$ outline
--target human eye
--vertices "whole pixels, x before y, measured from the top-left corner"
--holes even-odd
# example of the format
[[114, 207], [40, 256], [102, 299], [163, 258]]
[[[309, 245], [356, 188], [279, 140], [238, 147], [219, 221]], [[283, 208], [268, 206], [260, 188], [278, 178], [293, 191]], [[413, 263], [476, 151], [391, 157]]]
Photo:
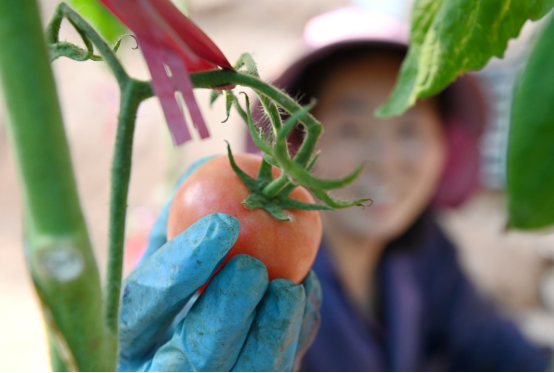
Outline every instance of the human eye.
[[409, 120], [411, 121], [403, 121], [398, 124], [397, 133], [398, 136], [402, 139], [409, 140], [418, 138], [420, 134], [420, 128], [419, 124], [415, 121]]

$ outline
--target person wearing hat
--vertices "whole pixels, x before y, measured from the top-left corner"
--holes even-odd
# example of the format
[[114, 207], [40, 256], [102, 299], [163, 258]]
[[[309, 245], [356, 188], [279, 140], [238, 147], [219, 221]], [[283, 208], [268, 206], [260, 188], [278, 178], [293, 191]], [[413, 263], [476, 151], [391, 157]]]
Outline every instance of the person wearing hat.
[[[312, 371], [520, 370], [548, 370], [551, 352], [531, 345], [511, 322], [501, 317], [481, 298], [460, 269], [455, 250], [436, 223], [435, 211], [443, 206], [459, 206], [477, 186], [478, 142], [486, 120], [486, 106], [476, 81], [468, 76], [459, 79], [437, 97], [422, 100], [400, 117], [377, 120], [372, 113], [390, 94], [406, 51], [408, 30], [405, 24], [379, 13], [347, 6], [315, 18], [307, 24], [304, 35], [308, 50], [273, 82], [306, 105], [313, 97], [319, 101], [312, 113], [322, 122], [324, 131], [318, 146], [322, 151], [313, 171], [321, 177], [339, 178], [361, 162], [368, 164], [358, 179], [336, 193], [343, 198], [371, 197], [374, 205], [365, 209], [353, 208], [322, 212], [323, 243], [311, 273], [300, 287], [280, 279], [268, 283], [262, 264], [249, 256], [235, 256], [214, 278], [196, 303], [189, 302], [186, 311], [179, 313], [197, 288], [209, 277], [238, 233], [237, 220], [225, 214], [209, 214], [179, 236], [166, 243], [167, 207], [154, 227], [145, 257], [125, 283], [120, 320], [120, 370], [195, 370], [274, 371], [296, 369]], [[291, 152], [302, 141], [303, 132], [299, 127], [290, 138]], [[319, 319], [317, 308], [321, 298], [320, 285], [323, 295]], [[313, 340], [320, 319], [319, 332]], [[251, 142], [248, 150], [256, 151]]]
[[[312, 113], [322, 123], [324, 130], [319, 145], [321, 152], [314, 169], [315, 175], [328, 178], [339, 178], [362, 162], [367, 162], [364, 171], [355, 181], [337, 192], [342, 199], [372, 197], [373, 205], [365, 209], [350, 208], [336, 211], [322, 211], [323, 243], [313, 267], [320, 280], [323, 292], [320, 329], [314, 343], [302, 361], [301, 370], [326, 371], [501, 370], [546, 370], [549, 366], [550, 352], [528, 343], [513, 324], [496, 313], [492, 306], [482, 299], [463, 273], [454, 248], [435, 221], [435, 211], [444, 207], [455, 207], [463, 203], [477, 187], [479, 166], [479, 140], [486, 122], [486, 104], [477, 82], [471, 75], [460, 78], [438, 96], [420, 101], [400, 117], [377, 119], [373, 113], [385, 101], [392, 90], [408, 45], [408, 28], [402, 22], [379, 12], [347, 6], [309, 20], [303, 36], [307, 51], [272, 82], [305, 105], [314, 97], [318, 101]], [[303, 133], [300, 128], [289, 138], [292, 150], [302, 142]], [[249, 150], [254, 151], [251, 139], [248, 143]]]

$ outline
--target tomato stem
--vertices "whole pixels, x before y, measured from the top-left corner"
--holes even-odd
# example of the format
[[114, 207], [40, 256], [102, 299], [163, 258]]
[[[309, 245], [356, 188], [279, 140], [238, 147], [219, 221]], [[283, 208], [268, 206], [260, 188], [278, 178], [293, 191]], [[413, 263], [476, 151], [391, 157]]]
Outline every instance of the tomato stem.
[[292, 185], [284, 173], [282, 175], [273, 181], [264, 188], [262, 192], [264, 196], [268, 198], [272, 198], [276, 196], [277, 195], [289, 185]]
[[[52, 18], [45, 31], [47, 41], [50, 45], [51, 59], [57, 58], [61, 56], [67, 57], [79, 61], [83, 61], [88, 58], [77, 58], [83, 54], [83, 50], [74, 44], [59, 41], [59, 31], [63, 18], [66, 17], [77, 30], [87, 47], [85, 54], [89, 56], [89, 59], [97, 60], [92, 52], [92, 45], [97, 48], [103, 59], [108, 65], [112, 71], [118, 83], [119, 87], [123, 90], [128, 83], [130, 78], [115, 53], [90, 24], [86, 21], [76, 12], [65, 3], [60, 3], [56, 9]], [[120, 40], [116, 45], [118, 48]]]
[[148, 83], [129, 78], [127, 83], [121, 93], [120, 108], [114, 152], [111, 171], [111, 184], [108, 255], [107, 278], [105, 292], [104, 315], [106, 324], [115, 335], [118, 331], [118, 318], [123, 262], [127, 202], [131, 170], [133, 141], [136, 119], [138, 108], [142, 101], [150, 96], [151, 90]]
[[[272, 100], [274, 104], [279, 105], [289, 113], [293, 114], [302, 109], [298, 103], [284, 92], [254, 76], [242, 71], [220, 70], [211, 70], [191, 74], [191, 79], [195, 88], [210, 88], [232, 84], [244, 86], [251, 88], [257, 93]], [[305, 167], [311, 158], [322, 130], [321, 124], [309, 113], [306, 113], [298, 120], [306, 126], [306, 137], [294, 159], [296, 163]]]

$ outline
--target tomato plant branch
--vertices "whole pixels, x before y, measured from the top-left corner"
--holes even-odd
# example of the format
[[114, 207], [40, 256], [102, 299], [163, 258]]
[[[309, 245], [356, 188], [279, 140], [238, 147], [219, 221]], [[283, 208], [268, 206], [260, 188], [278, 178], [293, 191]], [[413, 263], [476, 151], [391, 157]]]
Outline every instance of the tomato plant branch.
[[[277, 107], [271, 100], [271, 99], [263, 94], [260, 94], [259, 97], [261, 103], [270, 120], [272, 127], [274, 135], [279, 131], [282, 125], [281, 116]], [[249, 53], [243, 53], [239, 58], [237, 62], [234, 67], [237, 71], [244, 65], [246, 69], [246, 73], [259, 79], [260, 78], [256, 63], [255, 62], [252, 57]]]
[[[257, 70], [251, 67], [251, 61], [243, 55], [236, 66], [240, 68], [242, 63], [247, 67], [246, 71], [214, 70], [191, 74], [191, 78], [195, 87], [208, 88], [229, 85], [240, 85], [252, 88], [258, 95], [272, 123], [274, 142], [273, 146], [262, 139], [255, 125], [252, 121], [247, 98], [247, 122], [252, 139], [258, 148], [264, 153], [264, 157], [272, 164], [277, 165], [284, 171], [283, 175], [265, 185], [261, 192], [250, 192], [263, 194], [255, 199], [257, 203], [245, 203], [251, 206], [264, 205], [259, 201], [264, 198], [268, 204], [270, 200], [285, 196], [284, 191], [290, 192], [289, 184], [297, 184], [307, 187], [321, 200], [331, 208], [344, 208], [352, 206], [361, 206], [370, 199], [359, 199], [352, 201], [340, 201], [329, 196], [327, 190], [339, 188], [353, 181], [363, 169], [363, 165], [358, 166], [352, 173], [341, 179], [335, 180], [322, 180], [312, 175], [309, 170], [313, 164], [315, 148], [323, 127], [309, 112], [313, 105], [303, 108], [284, 92], [273, 86], [262, 81], [257, 75]], [[286, 141], [288, 136], [298, 122], [303, 123], [306, 129], [306, 135], [296, 155], [291, 159]], [[291, 115], [285, 124], [281, 123], [277, 105], [283, 108]], [[272, 213], [276, 219], [282, 218], [277, 216]]]
[[58, 357], [54, 370], [71, 369], [90, 371], [115, 369], [115, 350], [112, 345], [116, 338], [103, 325], [101, 314], [102, 299], [99, 276], [78, 197], [56, 88], [42, 29], [37, 1], [1, 0], [0, 8], [0, 78], [7, 110], [10, 137], [17, 162], [22, 191], [26, 258], [41, 305], [52, 345], [52, 355]]
[[[280, 106], [289, 113], [292, 114], [303, 108], [298, 103], [284, 92], [277, 88], [246, 72], [234, 72], [230, 70], [211, 70], [191, 74], [191, 79], [195, 88], [211, 88], [221, 86], [228, 84], [234, 84], [252, 88], [258, 93], [269, 98], [276, 104]], [[309, 161], [312, 153], [314, 152], [317, 141], [321, 133], [321, 125], [311, 114], [307, 113], [299, 120], [306, 126], [306, 138], [295, 157], [295, 161], [302, 166], [305, 166]]]
[[[51, 53], [54, 53], [51, 58], [54, 59], [60, 56], [64, 56], [79, 61], [83, 61], [87, 59], [100, 60], [93, 52], [92, 45], [96, 48], [113, 73], [121, 89], [123, 90], [130, 78], [123, 66], [115, 54], [114, 49], [117, 50], [121, 39], [113, 49], [108, 45], [90, 24], [86, 21], [75, 11], [65, 3], [60, 3], [56, 9], [52, 18], [45, 32], [47, 40], [50, 44]], [[59, 41], [59, 32], [62, 21], [64, 17], [68, 19], [78, 32], [86, 45], [87, 51], [85, 52], [80, 48], [70, 43]], [[85, 54], [80, 60], [78, 57]]]
[[107, 326], [113, 333], [117, 335], [119, 305], [122, 275], [126, 217], [126, 210], [131, 170], [133, 141], [137, 111], [141, 102], [152, 95], [150, 84], [130, 78], [121, 92], [120, 109], [111, 173], [111, 186], [109, 232], [107, 279], [105, 293], [104, 314]]
[[[108, 251], [107, 279], [104, 297], [104, 317], [106, 325], [113, 334], [117, 336], [119, 304], [122, 275], [127, 201], [131, 169], [133, 141], [137, 111], [141, 102], [153, 95], [150, 83], [137, 80], [129, 76], [115, 54], [120, 44], [121, 38], [112, 49], [85, 20], [65, 3], [61, 3], [57, 8], [50, 23], [46, 29], [46, 37], [50, 43], [51, 59], [63, 56], [80, 61], [88, 59], [103, 60], [107, 63], [116, 78], [121, 91], [120, 108], [114, 152], [112, 163]], [[79, 33], [87, 49], [86, 51], [75, 45], [68, 43], [60, 44], [58, 36], [62, 20], [65, 16]], [[99, 52], [102, 57], [94, 58], [93, 45]]]

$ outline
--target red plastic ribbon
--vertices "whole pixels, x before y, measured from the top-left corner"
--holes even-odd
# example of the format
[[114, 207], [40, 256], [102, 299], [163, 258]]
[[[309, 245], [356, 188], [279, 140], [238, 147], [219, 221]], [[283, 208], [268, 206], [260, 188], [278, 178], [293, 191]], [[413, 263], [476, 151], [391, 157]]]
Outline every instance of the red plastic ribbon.
[[178, 145], [192, 138], [184, 117], [175, 95], [175, 91], [181, 92], [192, 120], [201, 138], [209, 137], [209, 133], [193, 93], [193, 87], [189, 73], [220, 68], [234, 69], [227, 59], [211, 39], [189, 19], [184, 15], [168, 0], [99, 0], [136, 35], [151, 74], [153, 90], [159, 99], [175, 144]]

